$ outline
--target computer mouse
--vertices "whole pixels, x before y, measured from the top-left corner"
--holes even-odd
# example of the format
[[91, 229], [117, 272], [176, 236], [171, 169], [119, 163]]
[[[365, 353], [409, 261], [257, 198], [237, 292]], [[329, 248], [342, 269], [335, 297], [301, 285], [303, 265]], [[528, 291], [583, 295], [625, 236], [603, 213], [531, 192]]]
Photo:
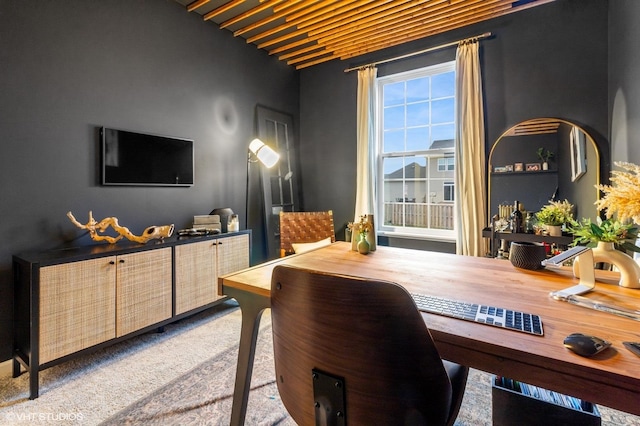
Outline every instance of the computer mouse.
[[602, 351], [611, 346], [611, 343], [605, 340], [595, 336], [587, 335], [580, 333], [573, 333], [565, 338], [563, 343], [565, 347], [577, 354], [586, 357], [592, 356]]

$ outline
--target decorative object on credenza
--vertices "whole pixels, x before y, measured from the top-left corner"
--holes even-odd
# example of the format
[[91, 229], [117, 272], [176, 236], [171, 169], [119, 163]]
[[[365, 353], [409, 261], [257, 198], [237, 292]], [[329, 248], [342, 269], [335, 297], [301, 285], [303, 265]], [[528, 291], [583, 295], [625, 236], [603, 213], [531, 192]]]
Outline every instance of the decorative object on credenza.
[[193, 218], [193, 224], [192, 228], [200, 231], [204, 231], [207, 233], [218, 233], [222, 231], [221, 219], [219, 215], [215, 214], [211, 214], [209, 215], [195, 215]]
[[210, 215], [215, 215], [219, 216], [219, 221], [221, 225], [221, 232], [225, 233], [228, 232], [228, 225], [230, 217], [235, 213], [231, 208], [214, 208], [210, 213]]
[[515, 267], [530, 270], [536, 270], [544, 268], [541, 262], [546, 258], [546, 250], [543, 244], [528, 242], [512, 242], [509, 251], [509, 260]]
[[[77, 221], [72, 212], [68, 212], [67, 215], [71, 222], [79, 228], [87, 230], [91, 238], [95, 241], [106, 241], [110, 243], [115, 243], [124, 237], [131, 241], [143, 244], [153, 239], [158, 239], [162, 240], [172, 236], [174, 229], [174, 224], [159, 226], [151, 226], [146, 228], [141, 236], [136, 236], [126, 227], [120, 226], [116, 217], [107, 217], [98, 222], [93, 218], [92, 211], [89, 211], [89, 219], [87, 223], [83, 224]], [[105, 232], [109, 227], [113, 228], [119, 235], [115, 237], [101, 234]]]

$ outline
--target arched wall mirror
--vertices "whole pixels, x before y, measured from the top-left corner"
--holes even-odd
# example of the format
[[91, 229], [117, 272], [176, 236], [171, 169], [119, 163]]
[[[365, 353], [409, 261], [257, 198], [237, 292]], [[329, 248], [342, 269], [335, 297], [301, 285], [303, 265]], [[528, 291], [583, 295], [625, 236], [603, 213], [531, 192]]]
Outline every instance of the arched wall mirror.
[[[536, 118], [519, 123], [507, 130], [493, 145], [489, 154], [488, 201], [488, 218], [498, 213], [498, 206], [506, 204], [512, 206], [515, 200], [519, 201], [527, 212], [538, 212], [550, 199], [561, 200], [566, 199], [575, 206], [574, 213], [576, 218], [590, 218], [594, 221], [599, 212], [594, 204], [600, 195], [595, 186], [600, 183], [600, 156], [594, 139], [581, 127], [566, 120], [554, 118]], [[554, 153], [548, 163], [548, 169], [544, 170], [543, 161], [538, 155], [538, 150]]]

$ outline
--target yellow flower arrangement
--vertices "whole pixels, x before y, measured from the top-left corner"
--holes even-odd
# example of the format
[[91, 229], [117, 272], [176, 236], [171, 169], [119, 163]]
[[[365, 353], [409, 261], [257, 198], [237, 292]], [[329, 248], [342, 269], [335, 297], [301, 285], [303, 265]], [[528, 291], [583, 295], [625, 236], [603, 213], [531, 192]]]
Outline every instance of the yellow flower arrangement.
[[601, 190], [605, 195], [595, 203], [599, 210], [606, 210], [606, 217], [611, 218], [615, 213], [620, 222], [624, 222], [629, 219], [640, 225], [640, 166], [631, 163], [623, 162], [614, 162], [615, 165], [627, 171], [612, 171], [610, 180], [614, 185], [597, 185], [597, 188]]
[[359, 222], [355, 224], [351, 222], [348, 223], [348, 228], [353, 232], [358, 232], [362, 236], [366, 236], [368, 232], [372, 231], [372, 223], [368, 221], [367, 215], [361, 215]]

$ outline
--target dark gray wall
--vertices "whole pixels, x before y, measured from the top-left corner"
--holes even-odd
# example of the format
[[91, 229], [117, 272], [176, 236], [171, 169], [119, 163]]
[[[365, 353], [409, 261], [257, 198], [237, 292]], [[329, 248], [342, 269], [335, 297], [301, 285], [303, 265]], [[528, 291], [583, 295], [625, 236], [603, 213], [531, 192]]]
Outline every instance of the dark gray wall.
[[[244, 217], [247, 144], [254, 135], [254, 109], [257, 103], [292, 114], [298, 120], [298, 74], [296, 70], [215, 26], [171, 0], [67, 0], [58, 2], [35, 0], [0, 0], [0, 195], [0, 233], [3, 242], [0, 251], [0, 359], [10, 358], [12, 303], [11, 255], [25, 250], [58, 248], [70, 244], [93, 243], [65, 217], [69, 210], [84, 224], [91, 209], [96, 219], [113, 216], [138, 235], [148, 226], [174, 223], [178, 229], [190, 226], [193, 215], [209, 213], [214, 207], [230, 207]], [[96, 128], [100, 125], [195, 139], [195, 186], [188, 188], [101, 187], [98, 183], [98, 144]]]
[[640, 2], [633, 0], [615, 0], [610, 2], [609, 29], [610, 33], [609, 44], [609, 109], [611, 124], [611, 155], [612, 161], [627, 161], [640, 164], [640, 55], [638, 49], [638, 40], [640, 40]]
[[[336, 228], [340, 231], [353, 216], [355, 195], [356, 111], [357, 72], [343, 73], [344, 68], [419, 50], [490, 31], [495, 36], [481, 42], [481, 52], [485, 97], [487, 156], [491, 146], [506, 129], [519, 122], [531, 118], [548, 116], [568, 119], [584, 126], [594, 137], [606, 155], [608, 130], [607, 111], [607, 21], [608, 2], [601, 0], [559, 0], [552, 3], [377, 53], [348, 63], [332, 62], [301, 70], [300, 89], [301, 151], [305, 205], [308, 210], [334, 209]], [[449, 49], [379, 66], [378, 75], [393, 73], [455, 58], [455, 47]], [[454, 251], [453, 244], [389, 239], [388, 244], [450, 251]], [[608, 156], [604, 155], [603, 168], [608, 167]]]

